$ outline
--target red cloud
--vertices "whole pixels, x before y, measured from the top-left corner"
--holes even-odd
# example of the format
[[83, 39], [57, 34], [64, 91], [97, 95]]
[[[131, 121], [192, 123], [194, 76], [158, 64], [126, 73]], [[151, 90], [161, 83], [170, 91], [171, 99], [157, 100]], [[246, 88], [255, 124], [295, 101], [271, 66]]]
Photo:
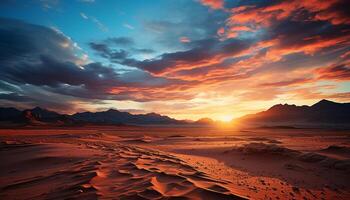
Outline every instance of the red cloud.
[[312, 79], [308, 78], [299, 78], [290, 80], [276, 82], [266, 83], [260, 84], [260, 86], [273, 87], [281, 87], [294, 85], [298, 85], [308, 83], [313, 81]]
[[315, 70], [316, 74], [317, 74], [319, 79], [326, 79], [343, 81], [344, 80], [350, 80], [350, 62], [346, 62], [346, 63], [336, 65], [328, 66], [330, 67], [319, 68]]
[[[297, 41], [290, 43], [287, 36], [281, 36], [277, 38], [260, 42], [250, 48], [249, 51], [254, 52], [258, 52], [258, 50], [266, 48], [267, 49], [266, 53], [257, 57], [253, 57], [241, 62], [247, 62], [247, 64], [252, 65], [251, 61], [255, 63], [258, 62], [262, 63], [271, 62], [276, 62], [281, 60], [284, 56], [295, 53], [303, 53], [307, 55], [313, 55], [317, 52], [330, 47], [334, 48], [335, 47], [344, 47], [350, 44], [350, 35], [338, 35], [340, 36], [324, 37], [318, 36]], [[342, 55], [343, 57], [346, 55]]]
[[179, 41], [182, 43], [188, 43], [192, 41], [187, 37], [182, 37], [178, 39], [180, 40]]
[[200, 2], [204, 5], [209, 7], [213, 9], [220, 9], [224, 8], [224, 0], [200, 0]]
[[229, 38], [233, 36], [237, 36], [240, 31], [250, 31], [254, 30], [253, 28], [245, 29], [237, 29], [234, 27], [241, 26], [245, 26], [249, 25], [257, 30], [264, 27], [268, 27], [272, 25], [275, 21], [281, 21], [288, 18], [295, 18], [297, 19], [301, 12], [299, 11], [308, 11], [308, 17], [303, 20], [314, 21], [328, 21], [334, 25], [345, 24], [350, 24], [350, 17], [345, 14], [346, 13], [340, 11], [339, 7], [343, 7], [348, 5], [341, 5], [345, 3], [341, 0], [312, 0], [304, 1], [290, 0], [288, 1], [284, 1], [280, 3], [265, 6], [261, 7], [251, 6], [241, 6], [231, 9], [231, 16], [227, 19], [227, 23], [226, 34], [222, 33], [219, 35], [226, 36], [231, 36]]

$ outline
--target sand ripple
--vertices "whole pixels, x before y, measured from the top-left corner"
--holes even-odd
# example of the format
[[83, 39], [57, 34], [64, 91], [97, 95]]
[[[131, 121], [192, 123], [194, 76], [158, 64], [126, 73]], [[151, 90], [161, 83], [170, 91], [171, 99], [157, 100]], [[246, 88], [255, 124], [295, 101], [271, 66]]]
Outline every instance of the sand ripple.
[[[245, 199], [231, 192], [228, 182], [217, 180], [191, 166], [182, 160], [172, 155], [165, 153], [124, 144], [116, 144], [86, 141], [77, 144], [28, 144], [6, 143], [1, 145], [1, 155], [7, 154], [9, 162], [0, 166], [2, 170], [1, 174], [5, 179], [0, 182], [0, 199], [129, 199], [214, 199]], [[22, 172], [14, 170], [9, 172], [8, 170], [17, 166], [21, 166]]]
[[[97, 189], [97, 193], [101, 199], [112, 199], [117, 197], [119, 199], [244, 199], [238, 195], [232, 194], [225, 183], [216, 180], [190, 166], [183, 161], [173, 156], [156, 151], [129, 146], [118, 146], [114, 152], [108, 152], [107, 159], [103, 160], [97, 171], [97, 175], [90, 182], [93, 187]], [[124, 162], [117, 162], [120, 160]]]

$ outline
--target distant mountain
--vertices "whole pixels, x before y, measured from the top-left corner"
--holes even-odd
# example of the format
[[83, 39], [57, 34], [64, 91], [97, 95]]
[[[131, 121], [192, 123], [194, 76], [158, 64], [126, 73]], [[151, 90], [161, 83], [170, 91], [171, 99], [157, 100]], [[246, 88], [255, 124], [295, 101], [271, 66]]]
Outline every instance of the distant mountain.
[[23, 112], [15, 108], [9, 107], [3, 107], [5, 108], [0, 108], [0, 121], [8, 121], [10, 122], [18, 120], [18, 118], [20, 117], [21, 113]]
[[139, 125], [157, 125], [180, 124], [186, 124], [187, 122], [179, 120], [174, 119], [167, 116], [163, 116], [156, 113], [141, 114], [135, 115], [131, 114], [127, 112], [121, 112], [117, 110], [111, 109], [106, 111], [98, 112], [88, 112], [78, 113], [71, 115], [60, 114], [53, 111], [51, 111], [38, 107], [21, 111], [15, 108], [0, 108], [0, 121], [12, 123], [22, 125], [70, 125], [93, 124], [106, 124], [110, 125], [112, 124]]
[[[191, 122], [175, 119], [155, 113], [141, 114], [133, 114], [112, 109], [100, 112], [84, 112], [71, 115], [60, 114], [55, 112], [38, 107], [21, 111], [15, 108], [0, 108], [0, 127], [10, 123], [20, 125], [45, 125], [62, 126], [60, 125], [77, 126], [87, 124], [98, 125], [96, 124], [107, 125], [181, 125], [188, 124], [201, 126], [214, 125], [218, 123], [209, 118], [203, 118], [197, 121]], [[332, 125], [350, 125], [350, 103], [338, 103], [326, 100], [322, 100], [311, 106], [300, 106], [284, 104], [275, 105], [265, 111], [255, 114], [245, 116], [237, 120], [241, 124], [266, 126], [303, 125], [307, 124]]]
[[272, 124], [324, 124], [350, 124], [350, 103], [338, 103], [327, 100], [322, 100], [317, 103], [311, 106], [300, 106], [284, 104], [280, 104], [272, 106], [271, 108], [265, 111], [255, 114], [247, 115], [237, 120], [242, 123], [257, 124], [265, 124], [263, 125]]
[[42, 125], [46, 124], [63, 125], [74, 124], [75, 122], [70, 116], [61, 114], [38, 107], [21, 111], [15, 108], [0, 108], [0, 121], [4, 122], [8, 122], [16, 124], [29, 125]]
[[34, 125], [46, 124], [63, 125], [67, 125], [74, 124], [75, 122], [69, 115], [61, 114], [38, 107], [34, 107], [36, 108], [24, 110], [22, 113], [21, 118], [25, 124], [26, 123]]
[[94, 123], [105, 124], [133, 124], [138, 125], [157, 124], [161, 125], [162, 124], [182, 124], [185, 122], [171, 118], [167, 116], [163, 116], [155, 113], [141, 114], [134, 115], [127, 112], [121, 112], [117, 110], [111, 109], [110, 110], [99, 112], [89, 112], [77, 113], [73, 115], [72, 116], [73, 119], [82, 122]]
[[215, 123], [215, 121], [213, 119], [209, 118], [202, 118], [194, 122], [195, 125], [214, 125]]

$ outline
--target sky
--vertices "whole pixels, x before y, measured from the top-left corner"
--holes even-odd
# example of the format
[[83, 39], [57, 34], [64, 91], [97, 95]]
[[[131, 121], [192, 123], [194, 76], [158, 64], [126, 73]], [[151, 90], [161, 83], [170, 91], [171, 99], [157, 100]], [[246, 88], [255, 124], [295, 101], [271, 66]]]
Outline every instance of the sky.
[[2, 0], [0, 4], [0, 106], [15, 107], [22, 109], [38, 106], [63, 113], [106, 110], [112, 108], [133, 113], [143, 113], [154, 112], [180, 119], [196, 120], [205, 117], [226, 121], [248, 114], [259, 112], [279, 103], [310, 105], [322, 99], [344, 102], [350, 102], [350, 13], [345, 9], [350, 7], [350, 2], [345, 0], [287, 0], [283, 1], [231, 0], [47, 0]]

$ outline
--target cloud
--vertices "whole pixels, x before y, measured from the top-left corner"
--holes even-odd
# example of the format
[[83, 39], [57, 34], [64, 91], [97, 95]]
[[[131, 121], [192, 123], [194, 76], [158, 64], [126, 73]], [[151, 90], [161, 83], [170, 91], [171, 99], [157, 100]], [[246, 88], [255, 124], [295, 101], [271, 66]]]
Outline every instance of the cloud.
[[11, 92], [9, 93], [0, 93], [0, 99], [3, 100], [18, 102], [31, 102], [34, 100], [31, 98], [23, 95], [19, 95], [16, 93]]
[[192, 41], [187, 37], [180, 37], [179, 40], [181, 43], [188, 43]]
[[204, 5], [209, 7], [213, 9], [222, 9], [224, 6], [224, 0], [200, 0], [200, 2]]
[[96, 51], [99, 55], [110, 60], [111, 62], [118, 63], [122, 63], [128, 58], [129, 54], [128, 52], [122, 49], [114, 50], [113, 50], [107, 45], [103, 43], [99, 43], [91, 42], [89, 44], [92, 49]]
[[99, 20], [97, 18], [93, 16], [89, 16], [86, 14], [82, 12], [81, 11], [80, 15], [83, 19], [88, 20], [89, 20], [95, 24], [96, 24], [96, 25], [100, 30], [104, 32], [108, 32], [109, 30], [107, 26], [106, 26]]
[[56, 7], [59, 5], [60, 1], [61, 0], [40, 0], [38, 1], [45, 10], [57, 8]]
[[94, 16], [90, 16], [91, 21], [95, 23], [101, 31], [106, 32], [110, 31], [109, 30], [108, 27], [107, 27], [95, 17]]
[[1, 42], [0, 49], [0, 61], [3, 65], [2, 69], [9, 68], [14, 62], [19, 63], [26, 60], [32, 60], [33, 62], [38, 59], [44, 54], [55, 55], [56, 59], [69, 61], [73, 63], [78, 63], [83, 62], [82, 58], [76, 55], [78, 54], [82, 54], [72, 40], [57, 29], [44, 27], [43, 26], [28, 24], [19, 20], [0, 18], [0, 22], [2, 25], [0, 28], [0, 38]]
[[94, 0], [78, 0], [79, 2], [88, 3], [94, 3], [96, 1]]
[[[0, 29], [0, 50], [1, 54], [0, 59], [0, 92], [3, 101], [16, 103], [17, 102], [25, 102], [27, 106], [34, 105], [43, 105], [50, 108], [56, 106], [61, 108], [65, 103], [70, 106], [74, 106], [74, 102], [78, 102], [100, 100], [124, 100], [147, 101], [166, 96], [166, 92], [159, 94], [151, 89], [155, 87], [165, 91], [164, 88], [172, 85], [181, 84], [181, 81], [155, 77], [149, 74], [139, 70], [131, 70], [130, 72], [119, 74], [115, 68], [98, 63], [83, 63], [80, 57], [75, 55], [79, 54], [79, 50], [73, 41], [57, 30], [37, 25], [28, 24], [22, 21], [1, 18], [2, 27]], [[124, 59], [128, 54], [124, 51], [119, 51], [110, 53], [108, 47], [101, 44], [90, 44], [96, 49], [110, 58], [115, 60]], [[113, 41], [119, 44], [130, 44], [130, 40], [120, 38]], [[174, 97], [179, 93], [172, 91], [167, 92], [169, 98]]]
[[34, 63], [28, 62], [23, 62], [15, 64], [10, 67], [5, 67], [1, 69], [1, 79], [11, 83], [22, 84], [29, 84], [39, 86], [59, 87], [65, 84], [73, 86], [82, 86], [88, 88], [98, 88], [104, 85], [117, 85], [117, 73], [111, 68], [109, 68], [97, 63], [91, 63], [80, 67], [73, 63], [69, 62], [62, 62], [57, 60], [50, 56], [44, 55]]
[[112, 37], [114, 38], [109, 38], [104, 42], [109, 43], [109, 42], [114, 43], [112, 44], [119, 46], [117, 45], [126, 46], [131, 46], [135, 44], [133, 43], [135, 43], [133, 39], [128, 37]]
[[143, 35], [147, 36], [152, 39], [152, 43], [159, 46], [163, 49], [167, 49], [168, 52], [183, 50], [187, 47], [186, 43], [180, 43], [178, 39], [185, 36], [191, 39], [191, 41], [217, 38], [216, 34], [217, 30], [224, 22], [227, 16], [227, 13], [221, 12], [208, 12], [207, 7], [202, 6], [189, 2], [183, 1], [185, 2], [176, 2], [171, 5], [171, 9], [176, 11], [175, 15], [179, 17], [175, 18], [169, 18], [168, 15], [159, 17], [159, 20], [150, 20], [145, 19], [141, 21], [141, 29]]
[[218, 43], [214, 40], [205, 40], [194, 42], [196, 46], [189, 50], [170, 53], [165, 53], [153, 59], [148, 59], [140, 61], [133, 59], [126, 59], [119, 62], [121, 64], [136, 67], [154, 74], [165, 74], [174, 73], [180, 70], [200, 68], [205, 67], [210, 65], [219, 64], [228, 58], [234, 57], [244, 50], [249, 46], [249, 41], [229, 40], [223, 43]]
[[131, 48], [131, 51], [138, 53], [145, 54], [150, 54], [155, 53], [155, 50], [147, 48]]
[[333, 80], [340, 81], [346, 81], [350, 80], [350, 62], [346, 62], [344, 63], [338, 64], [326, 67], [319, 68], [315, 70], [316, 74], [317, 74], [319, 79]]
[[[282, 21], [290, 19], [296, 21], [327, 21], [334, 25], [350, 24], [350, 15], [345, 11], [345, 7], [349, 6], [349, 2], [342, 0], [332, 0], [328, 1], [318, 0], [303, 1], [292, 0], [288, 1], [272, 1], [264, 3], [265, 4], [255, 5], [243, 4], [237, 7], [231, 8], [231, 15], [227, 20], [225, 31], [228, 33], [220, 35], [232, 35], [236, 36], [241, 33], [248, 30], [251, 31], [257, 31], [271, 26]], [[235, 27], [239, 27], [244, 25], [248, 29], [238, 29]]]
[[[135, 47], [135, 43], [133, 39], [128, 37], [111, 37], [113, 38], [108, 38], [104, 40], [95, 42], [90, 42], [89, 44], [90, 48], [94, 50], [99, 55], [103, 57], [104, 58], [108, 59], [112, 62], [120, 64], [124, 63], [129, 57], [131, 55], [131, 51], [134, 54], [151, 54], [155, 52], [153, 49]], [[133, 59], [129, 59], [129, 61], [131, 60]]]
[[81, 12], [80, 15], [83, 19], [89, 19], [87, 15], [85, 13]]
[[131, 24], [124, 23], [123, 26], [128, 29], [133, 30], [135, 29], [134, 26], [130, 25]]
[[275, 82], [265, 83], [260, 84], [260, 86], [269, 87], [284, 87], [294, 85], [298, 85], [308, 83], [312, 81], [312, 79], [308, 78], [304, 78], [304, 77], [302, 78], [298, 78], [290, 80], [282, 81]]

